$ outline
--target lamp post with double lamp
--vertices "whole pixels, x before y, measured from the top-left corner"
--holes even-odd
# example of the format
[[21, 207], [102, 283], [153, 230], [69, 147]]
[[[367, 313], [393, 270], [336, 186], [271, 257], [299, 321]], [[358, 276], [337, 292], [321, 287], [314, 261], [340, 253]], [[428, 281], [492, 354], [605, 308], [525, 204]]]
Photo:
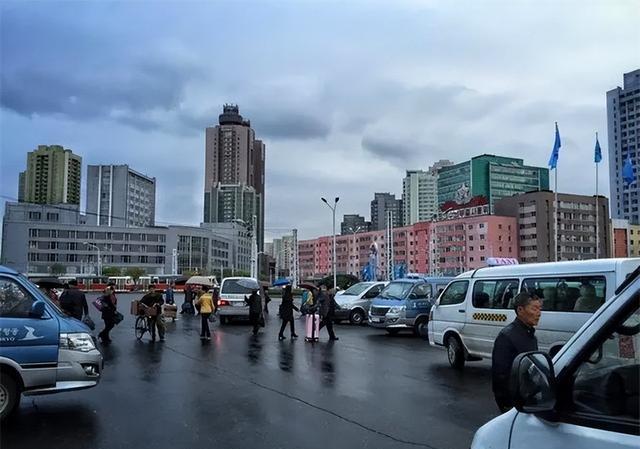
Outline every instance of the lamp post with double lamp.
[[336, 268], [337, 270], [336, 261], [336, 233], [335, 224], [336, 210], [337, 204], [339, 200], [339, 197], [335, 197], [334, 201], [333, 206], [329, 204], [327, 200], [323, 197], [320, 199], [332, 210], [333, 218], [333, 240], [332, 263], [333, 267], [334, 289], [335, 290], [337, 286], [337, 273]]
[[97, 273], [98, 277], [102, 277], [102, 269], [101, 256], [100, 249], [97, 245], [87, 242], [83, 242], [84, 246], [89, 246], [97, 251], [97, 259], [98, 257], [97, 264]]

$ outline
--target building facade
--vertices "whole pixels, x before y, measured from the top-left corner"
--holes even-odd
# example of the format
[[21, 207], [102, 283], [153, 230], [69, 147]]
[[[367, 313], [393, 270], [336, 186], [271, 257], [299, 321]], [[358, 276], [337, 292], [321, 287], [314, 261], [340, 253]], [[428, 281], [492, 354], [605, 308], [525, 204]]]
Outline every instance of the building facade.
[[77, 206], [54, 206], [23, 203], [7, 203], [3, 220], [2, 251], [1, 263], [24, 273], [47, 275], [54, 271], [54, 266], [69, 274], [98, 274], [104, 267], [114, 267], [124, 270], [135, 267], [144, 269], [146, 274], [178, 274], [188, 272], [213, 273], [221, 267], [226, 268], [232, 267], [235, 262], [233, 258], [236, 249], [234, 240], [202, 227], [175, 226], [138, 228], [89, 225]]
[[404, 225], [410, 225], [418, 222], [431, 220], [437, 215], [438, 209], [438, 184], [439, 170], [444, 167], [454, 164], [447, 160], [441, 160], [437, 162], [426, 171], [420, 170], [408, 170], [403, 181], [402, 203], [403, 207], [403, 221]]
[[549, 173], [547, 168], [526, 166], [522, 159], [497, 156], [484, 154], [473, 158], [469, 161], [449, 166], [443, 167], [439, 170], [438, 184], [438, 203], [441, 208], [447, 208], [449, 204], [458, 204], [467, 202], [474, 197], [483, 197], [487, 199], [491, 212], [495, 203], [501, 199], [523, 193], [549, 189]]
[[123, 227], [138, 227], [153, 226], [155, 222], [156, 180], [133, 170], [127, 165], [89, 165], [87, 171], [87, 223], [93, 225]]
[[345, 214], [341, 223], [341, 235], [343, 235], [369, 231], [371, 227], [371, 223], [366, 221], [365, 218], [358, 214]]
[[611, 242], [612, 245], [611, 252], [612, 257], [617, 258], [626, 257], [630, 257], [631, 253], [631, 227], [628, 220], [612, 218], [611, 221], [611, 231], [612, 235]]
[[[255, 139], [255, 133], [249, 121], [242, 118], [237, 105], [224, 105], [223, 112], [219, 117], [219, 125], [206, 128], [205, 137], [205, 180], [204, 223], [228, 222], [235, 220], [242, 220], [247, 223], [252, 223], [252, 216], [256, 215], [258, 251], [262, 251], [264, 242], [265, 147], [264, 142]], [[247, 211], [249, 204], [251, 210]]]
[[39, 145], [37, 149], [27, 154], [27, 169], [19, 174], [19, 201], [28, 203], [47, 204], [80, 204], [81, 178], [82, 158], [71, 151], [58, 145]]
[[[467, 270], [486, 266], [488, 257], [518, 258], [518, 251], [516, 218], [510, 217], [487, 215], [473, 216], [462, 210], [456, 217], [435, 222], [422, 222], [394, 229], [393, 242], [393, 262], [395, 266], [405, 266], [406, 272], [436, 275], [454, 275]], [[336, 258], [337, 272], [351, 274], [359, 277], [365, 265], [369, 263], [372, 251], [378, 251], [378, 273], [381, 278], [387, 272], [386, 255], [389, 250], [384, 230], [351, 235], [344, 235], [336, 237]], [[318, 278], [332, 274], [332, 236], [324, 236], [319, 238], [299, 242], [299, 252], [301, 275], [303, 279]]]
[[374, 231], [387, 229], [387, 211], [393, 211], [393, 227], [401, 227], [403, 224], [403, 216], [402, 199], [396, 199], [395, 195], [388, 193], [374, 193], [374, 198], [370, 205], [371, 213], [371, 230]]
[[[640, 167], [640, 69], [624, 74], [622, 87], [618, 87], [606, 93], [607, 102], [610, 194], [611, 199], [612, 217], [629, 220], [630, 224], [636, 225], [640, 224], [640, 177], [639, 173]], [[622, 177], [622, 168], [629, 157], [634, 167], [635, 182], [627, 186]]]
[[598, 258], [611, 257], [611, 238], [608, 199], [601, 196], [597, 198], [598, 212], [598, 236], [596, 240], [596, 197], [570, 194], [558, 194], [557, 226], [558, 242], [555, 242], [554, 203], [555, 205], [554, 193], [550, 191], [528, 193], [503, 199], [495, 203], [496, 214], [518, 218], [520, 259], [522, 263], [555, 261], [557, 256], [557, 260], [582, 260], [596, 258], [596, 241], [598, 245]]

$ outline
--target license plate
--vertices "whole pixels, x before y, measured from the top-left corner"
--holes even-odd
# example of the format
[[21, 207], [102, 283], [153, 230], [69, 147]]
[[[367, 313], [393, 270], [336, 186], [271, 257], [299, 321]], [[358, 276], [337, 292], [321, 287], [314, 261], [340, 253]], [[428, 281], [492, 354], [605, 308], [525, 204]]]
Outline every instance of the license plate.
[[245, 305], [244, 302], [233, 302], [231, 303], [233, 307], [241, 307]]
[[378, 323], [382, 322], [382, 318], [375, 317], [371, 317], [371, 321], [374, 322]]

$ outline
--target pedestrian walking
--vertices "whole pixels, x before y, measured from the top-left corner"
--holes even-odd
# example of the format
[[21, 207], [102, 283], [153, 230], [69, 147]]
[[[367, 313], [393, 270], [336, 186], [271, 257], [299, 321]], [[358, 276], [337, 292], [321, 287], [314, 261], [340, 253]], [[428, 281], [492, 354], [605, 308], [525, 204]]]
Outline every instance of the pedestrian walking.
[[60, 298], [60, 306], [63, 311], [69, 315], [79, 320], [82, 320], [83, 315], [88, 316], [88, 306], [85, 294], [78, 289], [78, 284], [76, 279], [71, 279], [68, 283], [68, 287], [62, 294]]
[[245, 297], [245, 301], [249, 307], [249, 314], [250, 322], [253, 328], [252, 332], [254, 336], [257, 335], [259, 329], [264, 319], [263, 315], [262, 302], [260, 295], [258, 293], [258, 289], [254, 289], [249, 297]]
[[326, 286], [322, 284], [318, 300], [318, 304], [320, 308], [320, 312], [321, 320], [319, 328], [321, 329], [326, 326], [330, 341], [336, 341], [340, 339], [335, 335], [333, 327], [333, 322], [335, 315], [335, 309], [336, 305], [335, 298], [335, 291], [328, 292]]
[[285, 338], [283, 334], [288, 323], [290, 325], [291, 337], [293, 339], [298, 337], [295, 332], [294, 319], [293, 310], [300, 311], [295, 305], [293, 301], [293, 297], [291, 285], [287, 285], [283, 290], [282, 298], [282, 302], [279, 308], [279, 314], [282, 322], [278, 338], [283, 341]]
[[164, 295], [165, 293], [165, 303], [171, 305], [175, 305], [173, 283], [169, 284], [165, 290]]
[[197, 303], [199, 307], [201, 319], [201, 332], [200, 336], [201, 340], [211, 340], [211, 335], [209, 327], [209, 319], [211, 315], [215, 310], [212, 293], [205, 293], [200, 296]]
[[118, 302], [116, 294], [116, 283], [114, 282], [109, 282], [107, 285], [107, 287], [109, 287], [111, 291], [111, 300], [115, 307], [116, 306], [117, 308], [117, 302]]
[[110, 344], [112, 341], [109, 334], [110, 332], [116, 324], [115, 316], [117, 311], [116, 306], [113, 302], [112, 288], [107, 287], [104, 291], [100, 301], [102, 305], [101, 314], [105, 327], [98, 335], [98, 337], [103, 344]]
[[183, 304], [181, 308], [181, 314], [189, 314], [193, 315], [195, 312], [193, 305], [193, 291], [191, 285], [186, 285], [184, 289], [184, 300]]
[[267, 288], [263, 287], [261, 290], [262, 293], [264, 297], [264, 314], [267, 315], [269, 314], [268, 305], [270, 301], [271, 303], [271, 299], [269, 295], [268, 290]]
[[165, 341], [165, 326], [164, 319], [162, 315], [162, 305], [164, 301], [161, 293], [152, 285], [149, 288], [148, 293], [144, 295], [140, 301], [144, 306], [155, 308], [155, 314], [150, 315], [151, 321], [151, 329], [152, 341], [155, 341], [156, 337], [156, 327], [160, 341]]
[[495, 399], [499, 409], [503, 413], [507, 411], [513, 407], [509, 389], [511, 371], [514, 360], [521, 353], [538, 350], [538, 345], [535, 333], [535, 328], [540, 318], [542, 306], [542, 302], [536, 295], [523, 291], [514, 297], [513, 304], [516, 314], [516, 319], [510, 324], [502, 329], [495, 340], [492, 356], [492, 382]]

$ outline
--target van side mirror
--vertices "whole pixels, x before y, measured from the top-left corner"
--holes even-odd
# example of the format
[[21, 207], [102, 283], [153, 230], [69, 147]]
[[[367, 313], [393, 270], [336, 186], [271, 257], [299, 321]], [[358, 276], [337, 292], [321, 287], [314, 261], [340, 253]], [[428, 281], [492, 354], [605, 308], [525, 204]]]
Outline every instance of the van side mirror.
[[29, 313], [29, 316], [33, 318], [40, 318], [44, 315], [45, 309], [45, 302], [40, 300], [36, 301], [32, 304], [31, 309]]
[[552, 361], [547, 353], [535, 351], [537, 352], [529, 352], [518, 355], [514, 361], [512, 367], [510, 383], [510, 390], [512, 399], [515, 406], [518, 411], [526, 413], [535, 413], [552, 411], [556, 405], [555, 382], [555, 376]]

